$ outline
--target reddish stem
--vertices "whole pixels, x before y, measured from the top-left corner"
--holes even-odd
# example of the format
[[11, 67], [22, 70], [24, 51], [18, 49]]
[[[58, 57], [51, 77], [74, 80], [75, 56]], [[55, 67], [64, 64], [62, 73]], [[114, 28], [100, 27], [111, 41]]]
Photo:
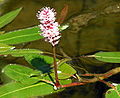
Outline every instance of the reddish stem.
[[57, 68], [56, 57], [55, 46], [53, 46], [53, 53], [54, 65], [55, 78], [56, 83], [55, 81], [55, 86], [57, 87], [61, 86], [60, 85], [58, 77]]
[[69, 87], [81, 85], [85, 85], [87, 83], [81, 82], [74, 82], [76, 83], [72, 83], [64, 85], [60, 85], [61, 88]]
[[83, 85], [88, 83], [92, 83], [95, 82], [100, 81], [104, 83], [113, 88], [114, 88], [110, 83], [103, 80], [104, 79], [105, 79], [111, 76], [120, 72], [120, 67], [116, 67], [118, 68], [115, 68], [103, 74], [85, 74], [82, 76], [96, 76], [94, 78], [90, 79], [82, 79], [81, 82], [71, 83], [72, 84], [62, 85], [60, 86], [61, 88], [74, 86]]

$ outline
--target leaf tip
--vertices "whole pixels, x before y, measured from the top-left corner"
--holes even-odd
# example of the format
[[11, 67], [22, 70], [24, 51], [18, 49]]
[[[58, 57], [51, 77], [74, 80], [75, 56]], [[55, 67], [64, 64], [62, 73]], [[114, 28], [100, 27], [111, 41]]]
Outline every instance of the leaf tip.
[[17, 9], [20, 11], [24, 8], [23, 7], [21, 7]]

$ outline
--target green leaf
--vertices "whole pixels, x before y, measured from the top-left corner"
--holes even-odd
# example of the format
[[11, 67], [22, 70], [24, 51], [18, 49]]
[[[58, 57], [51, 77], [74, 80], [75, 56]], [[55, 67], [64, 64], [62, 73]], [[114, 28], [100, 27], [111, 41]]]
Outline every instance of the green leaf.
[[40, 33], [42, 32], [39, 32], [40, 30], [38, 26], [33, 27], [24, 29], [22, 29], [18, 30], [9, 32], [5, 34], [0, 35], [0, 43], [13, 44], [18, 44], [31, 41], [37, 40], [42, 38], [44, 37], [40, 36]]
[[0, 17], [0, 28], [4, 27], [6, 25], [12, 21], [14, 19], [16, 19], [14, 18], [18, 15], [22, 8], [19, 8], [19, 9], [12, 11]]
[[20, 83], [16, 82], [18, 83], [10, 83], [5, 85], [0, 88], [0, 98], [28, 98], [34, 96], [42, 96], [50, 94], [56, 92], [53, 90], [53, 86], [50, 85], [45, 83], [40, 82], [40, 83], [30, 85], [24, 84], [24, 85]]
[[[76, 70], [73, 67], [72, 68], [70, 64], [66, 63], [67, 61], [69, 61], [70, 59], [63, 59], [59, 61], [60, 63], [58, 64], [58, 75], [60, 79], [65, 79], [70, 77], [76, 73]], [[60, 61], [61, 61], [61, 62]]]
[[[59, 79], [65, 79], [70, 77], [76, 73], [76, 70], [70, 66], [70, 65], [66, 63], [62, 63], [62, 64], [58, 66], [58, 75]], [[53, 72], [51, 75], [53, 77], [55, 77]]]
[[98, 60], [105, 62], [114, 63], [120, 63], [120, 52], [99, 52], [94, 55], [92, 56], [94, 57]]
[[69, 65], [70, 64], [64, 63], [58, 67], [58, 71], [62, 72], [60, 74], [59, 72], [59, 77], [60, 79], [64, 79], [70, 77], [76, 73], [76, 70]]
[[116, 87], [116, 92], [114, 89], [110, 89], [106, 92], [105, 97], [106, 98], [120, 98], [120, 85], [119, 83]]
[[[40, 71], [38, 71], [31, 69], [27, 67], [25, 67], [18, 65], [14, 64], [10, 64], [6, 66], [3, 70], [3, 71], [7, 76], [16, 81], [19, 81], [25, 84], [25, 83], [29, 84], [33, 83], [31, 84], [38, 82], [40, 79], [39, 80], [40, 76]], [[35, 77], [30, 77], [34, 75], [39, 75], [39, 78]]]
[[[63, 60], [59, 60], [58, 63], [58, 75], [59, 79], [65, 79], [70, 77], [76, 73], [76, 70], [73, 68], [69, 65], [70, 64], [65, 63], [71, 59], [61, 59]], [[51, 76], [55, 78], [54, 73], [51, 73]], [[54, 71], [55, 70], [51, 71], [54, 72]]]
[[61, 31], [62, 31], [68, 28], [69, 26], [69, 24], [66, 24], [59, 27], [60, 32]]
[[[44, 38], [44, 37], [39, 34], [43, 32], [40, 32], [40, 28], [38, 26], [34, 26], [34, 27], [27, 28], [13, 31], [9, 32], [8, 32], [5, 34], [0, 35], [0, 43], [11, 44], [18, 44], [22, 43], [36, 40]], [[66, 25], [65, 27], [63, 26], [61, 26], [60, 29], [61, 31], [65, 29]]]
[[27, 60], [28, 62], [29, 63], [37, 69], [43, 72], [43, 73], [47, 73], [50, 72], [51, 67], [50, 66], [53, 62], [53, 58], [49, 56], [42, 55], [36, 54], [32, 54], [28, 55], [25, 55], [26, 62]]
[[3, 52], [14, 49], [16, 47], [11, 46], [1, 43], [0, 44], [0, 52]]
[[[50, 65], [53, 64], [53, 58], [49, 56], [36, 54], [32, 54], [30, 55], [26, 55], [25, 57], [26, 61], [27, 61], [33, 66], [37, 69], [43, 72], [44, 73], [46, 73], [51, 72], [51, 68]], [[71, 75], [75, 74], [76, 72], [76, 70], [72, 68], [69, 64], [62, 62], [58, 65], [58, 74], [60, 79], [65, 79], [71, 77]], [[51, 76], [54, 77], [54, 70], [52, 71], [53, 73], [51, 73]], [[57, 60], [58, 62], [58, 59]]]
[[72, 83], [72, 80], [70, 79], [66, 79], [64, 80], [59, 80], [61, 85], [64, 85]]
[[21, 57], [27, 55], [25, 54], [30, 54], [28, 55], [33, 54], [39, 54], [44, 53], [42, 51], [34, 49], [13, 49], [15, 50], [11, 50], [4, 52], [0, 52], [1, 55], [11, 55], [17, 57]]

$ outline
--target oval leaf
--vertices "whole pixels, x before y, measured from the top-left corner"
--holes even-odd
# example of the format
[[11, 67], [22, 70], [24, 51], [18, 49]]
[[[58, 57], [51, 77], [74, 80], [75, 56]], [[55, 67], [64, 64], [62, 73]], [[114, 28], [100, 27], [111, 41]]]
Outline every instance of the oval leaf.
[[105, 62], [114, 63], [120, 63], [120, 52], [100, 52], [96, 53], [93, 57], [94, 57], [98, 60]]
[[[26, 55], [25, 58], [29, 63], [37, 69], [43, 72], [44, 73], [46, 73], [51, 72], [51, 66], [49, 66], [53, 64], [53, 58], [49, 56], [36, 54], [29, 54], [31, 55]], [[58, 73], [59, 79], [65, 79], [71, 77], [71, 75], [75, 74], [76, 72], [76, 70], [72, 68], [69, 64], [65, 63], [62, 62], [62, 64], [61, 62], [59, 66], [58, 64]], [[52, 70], [53, 73], [51, 73], [51, 76], [54, 77], [54, 70], [53, 72]], [[57, 60], [58, 62], [58, 59]]]
[[12, 21], [14, 19], [16, 19], [14, 18], [18, 15], [22, 8], [19, 8], [19, 9], [12, 11], [0, 17], [0, 28], [4, 27], [6, 25]]
[[43, 72], [43, 73], [47, 73], [50, 72], [51, 67], [50, 66], [53, 62], [53, 58], [49, 56], [42, 55], [36, 54], [32, 54], [28, 55], [25, 55], [26, 62], [27, 60], [28, 62], [29, 63], [37, 69]]
[[[68, 78], [70, 77], [76, 73], [76, 70], [70, 66], [69, 64], [65, 63], [62, 64], [58, 67], [58, 71], [59, 73], [58, 74], [60, 79], [65, 79], [65, 78]], [[60, 71], [60, 72], [59, 72]]]
[[[58, 67], [58, 75], [59, 79], [65, 79], [70, 77], [76, 73], [76, 70], [69, 65], [70, 64], [64, 63], [59, 66]], [[51, 76], [55, 78], [54, 74], [54, 70], [52, 74], [51, 72]]]
[[[7, 76], [16, 81], [19, 81], [23, 83], [29, 83], [27, 84], [33, 83], [31, 84], [38, 82], [40, 79], [39, 80], [40, 76], [40, 71], [36, 71], [27, 67], [24, 67], [19, 65], [13, 64], [9, 64], [11, 65], [7, 65], [3, 70], [3, 71]], [[39, 78], [35, 77], [30, 77], [33, 75], [39, 75]]]
[[37, 40], [42, 38], [44, 37], [40, 36], [40, 33], [42, 33], [38, 31], [40, 30], [39, 27], [35, 26], [35, 27], [28, 28], [14, 31], [9, 32], [5, 34], [0, 35], [0, 43], [13, 44], [20, 44], [20, 43], [32, 41]]

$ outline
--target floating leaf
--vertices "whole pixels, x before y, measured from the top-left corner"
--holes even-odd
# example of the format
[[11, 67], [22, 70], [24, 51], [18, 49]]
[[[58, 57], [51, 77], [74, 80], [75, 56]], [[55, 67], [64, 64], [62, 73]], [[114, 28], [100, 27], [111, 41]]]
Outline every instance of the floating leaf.
[[[34, 26], [34, 27], [27, 28], [13, 31], [5, 33], [5, 34], [0, 35], [0, 43], [13, 44], [18, 44], [31, 41], [38, 40], [43, 38], [43, 36], [39, 36], [41, 35], [39, 34], [43, 32], [40, 32], [40, 28], [38, 26]], [[64, 25], [60, 27], [60, 31], [61, 31], [67, 28], [68, 26], [69, 25]]]
[[116, 92], [114, 89], [110, 89], [106, 92], [105, 97], [106, 98], [120, 98], [120, 85], [119, 83], [116, 87]]
[[105, 62], [114, 63], [120, 63], [120, 52], [99, 52], [94, 55], [92, 56], [94, 57], [98, 60]]
[[65, 63], [59, 67], [58, 68], [58, 73], [59, 71], [58, 75], [60, 79], [63, 79], [68, 78], [72, 76], [76, 73], [75, 69], [74, 69], [69, 65]]
[[31, 55], [26, 55], [25, 57], [26, 61], [27, 61], [33, 66], [37, 69], [43, 72], [43, 73], [47, 73], [50, 72], [51, 66], [50, 68], [50, 64], [54, 63], [53, 62], [53, 58], [49, 56], [42, 55], [36, 54], [29, 54]]
[[24, 55], [28, 54], [39, 54], [44, 53], [42, 51], [34, 49], [13, 49], [15, 50], [11, 50], [4, 52], [0, 52], [1, 55], [10, 55], [18, 57], [26, 56]]
[[[38, 82], [40, 79], [39, 80], [40, 76], [40, 71], [36, 71], [27, 67], [24, 67], [19, 65], [13, 64], [9, 64], [11, 65], [7, 65], [3, 70], [6, 75], [12, 79], [16, 81], [19, 81], [23, 83], [29, 83], [27, 84], [33, 83], [31, 84]], [[39, 75], [39, 78], [35, 77], [30, 77], [33, 75]]]
[[16, 47], [7, 45], [6, 44], [0, 43], [0, 52], [3, 52], [14, 49]]
[[59, 80], [61, 85], [64, 85], [72, 83], [72, 80], [70, 79], [66, 79], [64, 80]]
[[[59, 79], [65, 79], [70, 77], [76, 73], [76, 70], [69, 65], [70, 64], [64, 63], [59, 66], [58, 67], [58, 75]], [[54, 77], [55, 77], [53, 72], [52, 74], [51, 72], [51, 76]]]
[[68, 78], [72, 76], [76, 73], [76, 70], [75, 69], [71, 67], [72, 66], [67, 63], [65, 63], [71, 59], [63, 59], [58, 61], [59, 62], [58, 65], [58, 73], [59, 79], [64, 79]]
[[[47, 73], [50, 72], [51, 67], [50, 66], [52, 63], [53, 65], [53, 58], [49, 56], [41, 55], [37, 54], [33, 54], [31, 55], [26, 55], [25, 58], [29, 63], [37, 69], [43, 72], [43, 73]], [[71, 77], [71, 75], [75, 74], [76, 73], [75, 69], [72, 68], [69, 64], [65, 63], [62, 62], [59, 66], [58, 69], [58, 74], [60, 79], [65, 79]], [[54, 77], [54, 73], [50, 74]], [[57, 60], [58, 62], [58, 59]]]
[[13, 44], [19, 44], [25, 42], [27, 42], [37, 40], [42, 38], [44, 37], [40, 36], [41, 31], [40, 33], [39, 31], [39, 27], [35, 26], [35, 27], [28, 28], [14, 31], [9, 32], [5, 34], [0, 35], [0, 43]]
[[19, 9], [12, 11], [0, 17], [0, 28], [4, 27], [6, 25], [12, 21], [14, 19], [16, 19], [14, 18], [18, 15], [22, 8], [19, 8]]
[[10, 83], [5, 85], [0, 88], [0, 98], [28, 98], [34, 96], [42, 96], [50, 94], [55, 92], [53, 88], [54, 87], [50, 85], [45, 83], [40, 82], [40, 83], [30, 85], [24, 84], [24, 85], [21, 83], [17, 83], [19, 82], [15, 83]]

